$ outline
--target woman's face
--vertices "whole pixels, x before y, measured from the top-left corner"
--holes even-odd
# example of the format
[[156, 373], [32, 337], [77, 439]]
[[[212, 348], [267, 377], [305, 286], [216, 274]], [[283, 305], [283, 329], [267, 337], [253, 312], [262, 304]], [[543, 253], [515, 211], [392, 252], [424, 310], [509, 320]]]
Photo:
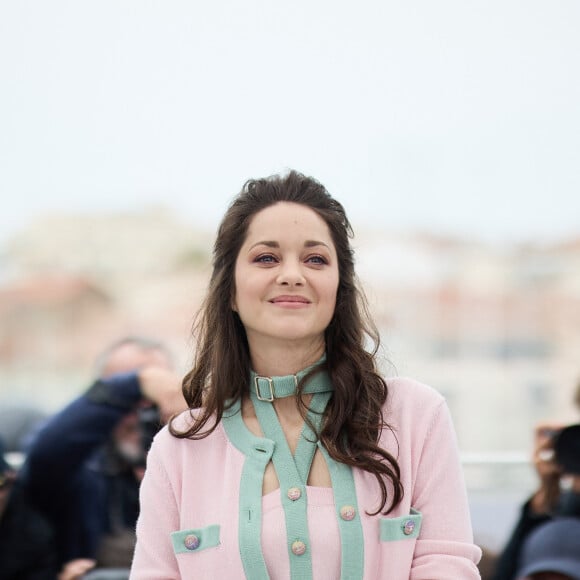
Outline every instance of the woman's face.
[[288, 342], [303, 341], [306, 346], [318, 343], [324, 344], [324, 332], [333, 317], [339, 281], [338, 261], [334, 244], [326, 222], [313, 210], [297, 203], [279, 202], [260, 211], [250, 221], [246, 238], [237, 257], [235, 269], [235, 294], [232, 307], [238, 313], [245, 328], [251, 350], [271, 345], [273, 341]]

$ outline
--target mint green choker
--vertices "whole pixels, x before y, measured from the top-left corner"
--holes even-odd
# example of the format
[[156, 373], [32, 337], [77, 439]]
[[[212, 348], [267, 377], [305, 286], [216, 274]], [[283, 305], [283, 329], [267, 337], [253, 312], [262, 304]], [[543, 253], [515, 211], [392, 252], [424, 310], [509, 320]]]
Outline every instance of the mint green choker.
[[304, 393], [312, 393], [307, 416], [296, 449], [292, 453], [272, 402], [277, 398], [291, 396], [303, 377], [324, 361], [323, 357], [312, 366], [296, 374], [283, 377], [263, 377], [252, 372], [249, 393], [263, 436], [256, 436], [248, 429], [241, 412], [241, 399], [236, 400], [224, 413], [222, 423], [229, 440], [245, 457], [239, 488], [238, 521], [238, 546], [246, 577], [255, 580], [266, 580], [270, 578], [263, 554], [263, 543], [270, 541], [268, 537], [262, 538], [263, 485], [266, 468], [272, 462], [280, 484], [280, 499], [284, 515], [291, 580], [313, 580], [311, 545], [308, 521], [308, 477], [317, 448], [323, 454], [330, 474], [341, 545], [341, 579], [363, 580], [364, 575], [364, 539], [353, 471], [350, 466], [337, 462], [330, 456], [319, 438], [326, 408], [333, 390], [328, 372], [324, 369], [312, 376], [304, 386]]
[[[276, 399], [289, 397], [296, 394], [298, 385], [303, 378], [314, 368], [325, 360], [325, 354], [317, 363], [293, 375], [267, 377], [259, 375], [251, 370], [250, 383], [250, 388], [259, 401], [268, 402], [272, 402]], [[302, 394], [310, 394], [330, 392], [334, 389], [327, 372], [318, 372], [303, 387]]]

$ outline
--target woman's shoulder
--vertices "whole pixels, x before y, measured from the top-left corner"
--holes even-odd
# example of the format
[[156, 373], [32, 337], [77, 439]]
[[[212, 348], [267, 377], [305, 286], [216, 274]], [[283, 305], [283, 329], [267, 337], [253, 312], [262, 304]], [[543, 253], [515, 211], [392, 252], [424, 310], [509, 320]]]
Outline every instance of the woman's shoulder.
[[195, 409], [187, 409], [176, 415], [171, 419], [171, 424], [173, 429], [180, 432], [184, 432], [190, 429], [194, 424], [196, 420], [200, 417], [202, 413], [202, 409], [197, 408]]
[[[202, 409], [188, 409], [174, 416], [169, 423], [162, 427], [156, 435], [154, 439], [157, 446], [166, 447], [174, 447], [184, 445], [194, 444], [197, 442], [215, 442], [216, 437], [212, 436], [221, 433], [219, 424], [216, 429], [205, 437], [190, 437], [189, 433], [202, 413]], [[211, 429], [214, 424], [211, 417], [207, 424], [202, 429], [202, 433]], [[197, 444], [202, 446], [202, 443]]]
[[398, 414], [396, 415], [411, 413], [416, 417], [422, 414], [434, 414], [445, 402], [444, 396], [433, 387], [412, 378], [406, 377], [394, 377], [386, 379], [388, 393], [386, 409], [389, 414]]
[[419, 453], [425, 441], [437, 426], [446, 424], [448, 413], [447, 405], [444, 398], [436, 389], [417, 380], [405, 377], [398, 377], [387, 380], [388, 390], [388, 395], [386, 403], [383, 409], [383, 417], [390, 428], [383, 431], [383, 435], [388, 441], [395, 433], [396, 447], [400, 452], [406, 444], [406, 449], [413, 455]]
[[397, 377], [399, 376], [385, 379], [388, 387], [389, 395], [396, 398], [418, 400], [430, 401], [436, 404], [440, 404], [444, 399], [443, 395], [435, 388], [411, 377]]

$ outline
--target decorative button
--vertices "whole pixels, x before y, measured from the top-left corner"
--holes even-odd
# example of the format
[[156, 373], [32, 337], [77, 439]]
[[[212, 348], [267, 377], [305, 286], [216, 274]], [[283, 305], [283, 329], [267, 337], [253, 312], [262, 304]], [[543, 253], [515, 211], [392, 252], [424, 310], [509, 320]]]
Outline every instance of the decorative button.
[[295, 541], [294, 541], [291, 548], [294, 555], [299, 556], [303, 555], [306, 551], [306, 545], [303, 541], [299, 540]]
[[199, 537], [193, 534], [192, 534], [185, 536], [184, 543], [185, 547], [189, 550], [194, 550], [198, 548], [200, 544], [200, 540]]
[[414, 520], [408, 519], [410, 520], [405, 521], [402, 527], [404, 535], [411, 535], [415, 529], [416, 524]]
[[289, 488], [287, 492], [287, 496], [290, 500], [295, 501], [299, 499], [300, 499], [302, 493], [300, 489], [297, 487], [291, 487], [293, 488]]
[[346, 521], [350, 521], [354, 519], [356, 514], [356, 511], [354, 507], [350, 505], [346, 505], [340, 508], [340, 515], [342, 519]]

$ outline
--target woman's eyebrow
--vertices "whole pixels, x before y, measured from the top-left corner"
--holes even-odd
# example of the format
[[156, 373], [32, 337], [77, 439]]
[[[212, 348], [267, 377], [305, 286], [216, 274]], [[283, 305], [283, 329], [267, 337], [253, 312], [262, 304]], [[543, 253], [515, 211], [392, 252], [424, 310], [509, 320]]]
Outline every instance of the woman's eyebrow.
[[257, 246], [262, 245], [273, 248], [279, 248], [280, 246], [278, 242], [274, 241], [259, 241], [250, 246], [249, 250], [250, 250]]
[[307, 240], [304, 245], [306, 247], [324, 246], [324, 247], [328, 248], [329, 246], [325, 242], [314, 240]]
[[[279, 248], [280, 246], [279, 242], [267, 240], [262, 240], [264, 241], [259, 241], [251, 245], [249, 249], [250, 250], [257, 246], [263, 245], [267, 247], [274, 248]], [[311, 247], [322, 246], [328, 248], [329, 246], [324, 242], [316, 240], [308, 240], [304, 242], [304, 247], [311, 248]]]

